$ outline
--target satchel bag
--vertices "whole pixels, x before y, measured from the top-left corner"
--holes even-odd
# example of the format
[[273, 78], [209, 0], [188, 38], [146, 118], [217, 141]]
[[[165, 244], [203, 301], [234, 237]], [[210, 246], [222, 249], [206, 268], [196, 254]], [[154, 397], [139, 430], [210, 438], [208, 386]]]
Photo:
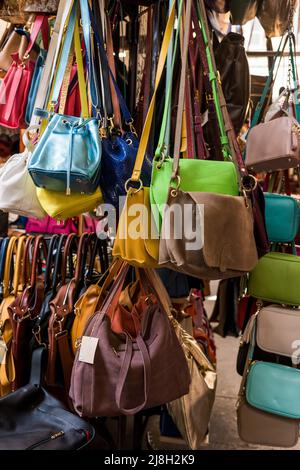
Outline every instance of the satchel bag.
[[270, 413], [289, 418], [300, 419], [300, 406], [299, 401], [300, 379], [300, 370], [279, 364], [275, 364], [261, 361], [262, 362], [255, 362], [251, 364], [249, 373], [247, 377], [246, 388], [246, 398], [248, 403], [254, 407]]
[[272, 242], [290, 243], [294, 241], [299, 228], [300, 218], [300, 207], [298, 201], [292, 197], [278, 194], [265, 193], [265, 211], [267, 231], [269, 240]]
[[300, 296], [298, 279], [300, 275], [300, 260], [298, 256], [282, 253], [273, 252], [266, 255], [260, 259], [257, 265], [250, 275], [248, 286], [248, 294], [256, 298], [266, 301], [289, 305], [300, 306]]
[[[172, 8], [167, 23], [159, 58], [154, 92], [150, 104], [142, 134], [131, 179], [127, 181], [125, 187], [127, 194], [125, 205], [120, 218], [117, 235], [113, 250], [113, 256], [120, 257], [124, 260], [139, 267], [158, 267], [159, 239], [155, 226], [150, 205], [150, 188], [144, 187], [140, 177], [144, 159], [150, 135], [151, 126], [153, 119], [156, 96], [164, 68], [167, 56], [168, 48], [172, 35], [173, 27], [175, 16], [175, 2], [173, 2]], [[137, 207], [140, 212], [141, 225], [142, 229], [139, 234], [130, 232], [136, 223], [136, 215]], [[139, 188], [134, 187], [137, 183]], [[133, 187], [128, 187], [131, 183]]]
[[40, 219], [46, 215], [37, 197], [36, 190], [32, 180], [27, 169], [27, 163], [29, 156], [27, 148], [23, 153], [14, 155], [8, 159], [4, 166], [0, 170], [0, 209], [5, 212], [10, 212], [21, 216], [32, 217]]
[[[190, 377], [185, 356], [163, 306], [150, 303], [143, 313], [141, 331], [134, 340], [126, 333], [114, 334], [111, 329], [111, 321], [107, 313], [109, 306], [117, 303], [126, 277], [126, 269], [123, 272], [114, 284], [100, 311], [91, 318], [85, 331], [81, 347], [76, 356], [72, 373], [70, 395], [75, 409], [79, 415], [90, 417], [103, 416], [132, 415], [144, 409], [151, 408], [169, 402], [189, 392]], [[97, 345], [92, 365], [82, 362], [80, 352], [86, 338], [97, 338]], [[151, 289], [155, 294], [155, 288], [151, 284]]]
[[32, 359], [30, 380], [29, 383], [12, 394], [0, 400], [0, 414], [1, 418], [0, 439], [0, 450], [79, 450], [91, 445], [95, 437], [95, 430], [91, 425], [69, 411], [62, 403], [57, 400], [46, 391], [41, 384], [42, 380], [42, 357], [45, 352], [43, 347], [36, 350], [33, 355]]
[[229, 0], [229, 7], [231, 14], [231, 20], [232, 24], [242, 25], [251, 20], [254, 19], [257, 13], [261, 0]]
[[191, 384], [188, 394], [167, 404], [168, 410], [181, 434], [184, 438], [191, 449], [197, 450], [207, 435], [211, 413], [215, 397], [217, 381], [217, 376], [215, 368], [203, 352], [201, 348], [197, 343], [194, 338], [187, 333], [174, 318], [171, 312], [171, 302], [162, 282], [156, 272], [148, 269], [144, 271], [149, 280], [154, 286], [173, 326], [179, 341], [183, 349], [188, 365], [191, 377]]
[[300, 126], [294, 118], [285, 116], [265, 123], [259, 124], [251, 129], [247, 138], [246, 157], [246, 166], [250, 169], [257, 172], [264, 171], [271, 171], [282, 170], [299, 166], [300, 162], [300, 151], [299, 138]]
[[42, 15], [36, 17], [30, 37], [29, 43], [23, 54], [16, 52], [12, 55], [13, 61], [9, 68], [9, 69], [2, 82], [0, 90], [0, 124], [6, 127], [15, 129], [18, 128], [26, 128], [25, 117], [26, 107], [33, 74], [35, 65], [35, 62], [31, 59], [30, 54], [35, 44], [39, 32], [43, 24], [47, 19]]
[[[72, 40], [74, 36], [77, 63], [81, 94], [82, 118], [49, 113], [40, 109], [39, 115], [44, 118], [51, 117], [50, 121], [34, 149], [28, 167], [29, 172], [36, 186], [58, 192], [65, 192], [68, 196], [71, 192], [86, 194], [95, 193], [99, 184], [101, 157], [102, 148], [99, 133], [99, 127], [97, 118], [89, 118], [89, 113], [80, 40], [77, 12], [77, 0], [73, 6], [62, 51], [51, 98], [51, 104], [53, 111], [58, 102], [60, 90], [62, 85], [70, 51]], [[90, 50], [89, 42], [86, 46], [86, 51]]]

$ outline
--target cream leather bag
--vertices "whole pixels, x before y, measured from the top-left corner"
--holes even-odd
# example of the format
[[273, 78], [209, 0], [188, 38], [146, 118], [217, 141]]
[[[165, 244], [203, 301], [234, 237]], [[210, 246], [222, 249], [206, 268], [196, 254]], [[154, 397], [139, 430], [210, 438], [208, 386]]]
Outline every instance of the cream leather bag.
[[30, 154], [27, 149], [22, 153], [13, 155], [0, 170], [0, 210], [27, 217], [41, 218], [45, 217], [46, 213], [42, 208], [37, 197], [35, 186], [27, 170], [27, 161]]

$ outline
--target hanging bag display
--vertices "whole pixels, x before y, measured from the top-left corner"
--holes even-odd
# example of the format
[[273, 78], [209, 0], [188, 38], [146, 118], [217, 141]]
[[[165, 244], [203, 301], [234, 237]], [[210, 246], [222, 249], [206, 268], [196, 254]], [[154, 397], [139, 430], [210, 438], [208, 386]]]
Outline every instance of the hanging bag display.
[[[57, 104], [72, 41], [74, 36], [75, 49], [78, 68], [78, 75], [80, 83], [80, 91], [82, 106], [82, 118], [55, 114], [49, 116], [48, 112], [40, 111], [40, 117], [50, 117], [49, 123], [34, 149], [29, 163], [28, 170], [36, 186], [52, 191], [65, 192], [68, 196], [72, 192], [86, 194], [94, 194], [98, 187], [101, 159], [101, 143], [99, 133], [98, 119], [88, 117], [88, 106], [80, 41], [77, 11], [78, 4], [76, 0], [73, 6], [60, 59], [60, 63], [57, 71], [54, 88], [51, 100], [52, 112]], [[89, 44], [86, 44], [87, 54], [89, 54]]]
[[[258, 260], [253, 231], [253, 220], [251, 204], [246, 197], [232, 196], [202, 192], [185, 192], [181, 189], [180, 166], [180, 139], [181, 135], [185, 76], [186, 71], [189, 33], [191, 14], [191, 2], [188, 0], [184, 31], [183, 62], [181, 73], [177, 121], [175, 136], [174, 155], [171, 180], [169, 184], [169, 196], [164, 215], [160, 244], [159, 262], [160, 266], [167, 267], [197, 277], [208, 279], [218, 279], [234, 277], [253, 269]], [[190, 221], [189, 229], [184, 221], [184, 217]], [[178, 237], [178, 227], [184, 228]], [[177, 207], [181, 209], [179, 219], [175, 216], [179, 214]], [[175, 213], [174, 218], [170, 217], [169, 213]], [[189, 208], [189, 216], [185, 213]], [[199, 238], [202, 229], [204, 233]], [[204, 212], [200, 210], [202, 205]]]
[[34, 72], [35, 62], [30, 58], [30, 54], [35, 44], [39, 32], [43, 24], [47, 19], [42, 15], [36, 17], [31, 33], [29, 43], [21, 58], [18, 52], [13, 54], [13, 61], [1, 85], [0, 92], [0, 125], [14, 129], [26, 127], [25, 118], [26, 107], [33, 74]]

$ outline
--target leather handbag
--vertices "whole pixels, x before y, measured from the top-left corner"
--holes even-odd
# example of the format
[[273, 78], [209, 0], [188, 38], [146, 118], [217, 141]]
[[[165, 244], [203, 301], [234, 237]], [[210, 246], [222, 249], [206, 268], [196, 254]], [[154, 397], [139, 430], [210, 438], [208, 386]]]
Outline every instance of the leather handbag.
[[260, 259], [257, 265], [250, 275], [248, 286], [248, 294], [258, 299], [270, 302], [289, 305], [300, 306], [300, 295], [298, 281], [300, 274], [300, 260], [298, 256], [282, 253], [273, 252], [266, 255]]
[[273, 304], [266, 307], [262, 308], [257, 316], [257, 323], [256, 342], [258, 347], [264, 351], [277, 355], [291, 357], [295, 351], [294, 344], [298, 340], [299, 333], [300, 317], [297, 309], [285, 308]]
[[300, 207], [297, 200], [289, 196], [270, 193], [265, 193], [265, 211], [267, 231], [269, 240], [272, 242], [290, 243], [294, 241], [299, 228], [300, 218]]
[[[89, 118], [89, 113], [80, 40], [77, 10], [77, 0], [75, 0], [70, 17], [65, 39], [51, 97], [51, 104], [53, 111], [58, 101], [70, 52], [73, 36], [75, 43], [75, 50], [78, 68], [78, 76], [80, 83], [80, 92], [82, 107], [82, 117], [80, 118], [58, 114], [53, 114], [46, 111], [40, 110], [39, 115], [44, 118], [50, 117], [50, 121], [35, 147], [32, 154], [28, 167], [29, 172], [36, 186], [53, 191], [64, 192], [69, 196], [72, 192], [84, 194], [94, 194], [99, 184], [100, 170], [102, 149], [97, 118]], [[86, 50], [90, 52], [90, 35], [85, 35]]]
[[0, 124], [6, 127], [15, 129], [18, 128], [26, 128], [25, 115], [28, 96], [34, 71], [35, 63], [30, 56], [31, 51], [32, 51], [41, 28], [46, 19], [43, 15], [41, 15], [36, 17], [30, 36], [30, 40], [28, 44], [25, 40], [27, 46], [24, 50], [24, 53], [16, 52], [12, 55], [13, 61], [6, 74], [1, 85], [0, 92]]
[[102, 194], [99, 187], [93, 194], [81, 194], [73, 193], [69, 196], [62, 192], [52, 191], [40, 188], [36, 188], [36, 194], [39, 202], [44, 212], [48, 214], [51, 218], [61, 221], [80, 215], [84, 212], [91, 212], [103, 202]]
[[23, 153], [16, 154], [9, 158], [5, 164], [0, 170], [0, 209], [5, 212], [10, 212], [21, 216], [32, 217], [40, 219], [46, 215], [37, 197], [36, 190], [32, 180], [27, 169], [27, 164], [29, 156], [27, 148]]
[[248, 443], [252, 444], [275, 447], [280, 447], [289, 448], [293, 447], [297, 444], [299, 437], [299, 420], [287, 418], [262, 411], [249, 405], [244, 398], [240, 398], [237, 409], [237, 418], [238, 432], [240, 439]]
[[44, 283], [43, 276], [40, 274], [43, 257], [47, 260], [47, 247], [43, 237], [40, 235], [35, 238], [29, 237], [26, 241], [23, 260], [23, 290], [8, 307], [8, 312], [13, 331], [12, 348], [12, 352], [15, 365], [15, 372], [14, 389], [18, 388], [26, 384], [28, 380], [30, 357], [30, 351], [28, 346], [32, 335], [31, 323], [39, 314], [42, 306], [43, 300]]
[[[0, 69], [6, 73], [12, 62], [12, 54], [18, 52], [20, 46], [21, 40], [21, 36], [18, 32], [18, 29], [13, 31], [9, 27], [6, 37], [4, 41], [1, 45], [0, 58]], [[9, 25], [12, 23], [4, 23]]]
[[254, 19], [257, 14], [259, 6], [260, 6], [261, 0], [229, 0], [229, 6], [231, 14], [231, 20], [232, 24], [242, 25], [251, 20]]
[[211, 413], [215, 397], [217, 378], [216, 370], [193, 337], [186, 332], [174, 318], [171, 312], [171, 302], [161, 280], [155, 271], [146, 269], [146, 275], [153, 284], [168, 315], [169, 319], [175, 330], [178, 339], [183, 349], [188, 365], [191, 377], [191, 383], [188, 394], [187, 394], [176, 400], [168, 403], [167, 407], [170, 414], [180, 433], [184, 438], [189, 446], [193, 450], [197, 450], [207, 435]]
[[263, 411], [288, 418], [296, 419], [300, 419], [299, 391], [300, 389], [300, 370], [292, 367], [260, 361], [251, 364], [246, 383], [246, 397], [247, 401], [250, 405]]
[[250, 169], [257, 172], [264, 171], [271, 171], [282, 170], [299, 166], [300, 162], [299, 127], [299, 125], [294, 118], [285, 116], [254, 126], [250, 131], [247, 139], [246, 156], [246, 166]]
[[[159, 244], [159, 238], [152, 215], [150, 203], [150, 188], [144, 187], [140, 177], [144, 159], [150, 135], [151, 125], [153, 119], [156, 96], [159, 85], [163, 72], [168, 50], [168, 46], [171, 39], [175, 15], [175, 2], [173, 2], [172, 8], [167, 23], [158, 63], [155, 88], [151, 101], [142, 134], [131, 179], [127, 181], [126, 186], [127, 195], [124, 207], [122, 211], [119, 223], [117, 235], [113, 250], [113, 256], [120, 257], [124, 260], [139, 267], [149, 266], [154, 268], [158, 267]], [[136, 208], [139, 208], [142, 227], [140, 237], [135, 233], [130, 232], [136, 222]], [[128, 187], [130, 182], [133, 187]], [[134, 188], [138, 183], [138, 189]]]
[[13, 28], [13, 25], [9, 22], [3, 21], [5, 20], [0, 20], [0, 48], [1, 48], [8, 38]]
[[279, 2], [275, 0], [262, 0], [259, 6], [257, 16], [268, 38], [274, 37], [283, 36], [287, 30], [289, 26], [291, 14], [291, 9], [293, 13], [298, 3], [293, 0], [285, 0]]
[[0, 450], [79, 450], [90, 446], [95, 438], [94, 427], [71, 412], [59, 401], [49, 394], [42, 385], [42, 357], [46, 350], [42, 347], [35, 351], [32, 358], [30, 379], [28, 384], [6, 397], [0, 399], [0, 414], [1, 418], [0, 439]]
[[[111, 321], [107, 313], [111, 306], [118, 303], [119, 297], [122, 292], [127, 270], [123, 270], [111, 290], [100, 310], [90, 320], [85, 331], [80, 348], [76, 356], [72, 373], [70, 395], [75, 409], [80, 416], [92, 417], [101, 416], [133, 415], [139, 411], [166, 403], [188, 393], [190, 381], [190, 375], [185, 357], [172, 325], [163, 306], [159, 304], [154, 304], [150, 301], [142, 316], [141, 323], [141, 330], [134, 340], [126, 333], [114, 334], [111, 328]], [[85, 339], [92, 337], [98, 339], [94, 358], [92, 365], [82, 361], [81, 354]], [[151, 291], [155, 294], [155, 286], [151, 285]]]
[[[25, 244], [25, 237], [21, 236], [18, 240], [16, 237], [12, 237], [1, 244], [0, 257], [0, 262], [3, 268], [3, 273], [1, 273], [1, 279], [3, 288], [2, 295], [2, 300], [0, 306], [0, 352], [1, 356], [0, 367], [0, 396], [5, 396], [13, 390], [15, 378], [15, 369], [12, 344], [13, 336], [13, 332], [8, 310], [9, 305], [13, 302], [20, 292], [21, 270], [21, 266]], [[11, 268], [14, 261], [14, 267], [13, 278], [11, 279], [12, 272]]]
[[[234, 197], [209, 193], [185, 193], [179, 190], [171, 190], [168, 202], [168, 207], [171, 214], [173, 206], [182, 209], [182, 215], [186, 207], [192, 207], [192, 222], [191, 227], [196, 227], [197, 233], [192, 231], [187, 234], [187, 227], [181, 237], [176, 236], [175, 227], [172, 223], [172, 219], [165, 215], [160, 242], [159, 261], [160, 266], [172, 269], [203, 279], [225, 279], [239, 276], [253, 269], [258, 262], [257, 251], [253, 234], [253, 221], [251, 205], [242, 197]], [[204, 237], [201, 245], [198, 240], [199, 226], [204, 226]], [[204, 216], [202, 219], [199, 210], [201, 204], [204, 208]], [[183, 224], [183, 216], [176, 223]], [[190, 243], [194, 244], [194, 248]]]

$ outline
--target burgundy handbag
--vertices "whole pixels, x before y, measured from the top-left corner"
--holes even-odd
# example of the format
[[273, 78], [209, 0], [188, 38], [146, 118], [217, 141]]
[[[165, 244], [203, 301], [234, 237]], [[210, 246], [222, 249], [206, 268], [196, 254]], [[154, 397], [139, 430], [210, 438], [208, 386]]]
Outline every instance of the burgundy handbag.
[[78, 225], [76, 222], [76, 218], [68, 219], [64, 221], [59, 222], [49, 216], [47, 216], [42, 219], [29, 218], [26, 225], [26, 233], [38, 233], [61, 234], [65, 234], [69, 235], [69, 234], [78, 232]]
[[[153, 304], [150, 298], [141, 320], [141, 331], [134, 339], [128, 334], [123, 333], [117, 334], [112, 331], [110, 318], [107, 313], [112, 304], [117, 304], [125, 282], [127, 270], [123, 269], [115, 282], [100, 311], [92, 317], [85, 331], [80, 348], [77, 353], [74, 364], [72, 373], [70, 393], [74, 408], [80, 416], [93, 417], [105, 416], [132, 415], [144, 409], [155, 407], [174, 400], [188, 393], [190, 382], [190, 375], [184, 353], [171, 323], [161, 304]], [[82, 361], [83, 350], [86, 342], [97, 341], [94, 359], [88, 363]], [[154, 287], [150, 286], [152, 292], [155, 296]], [[146, 290], [145, 281], [143, 281]]]

